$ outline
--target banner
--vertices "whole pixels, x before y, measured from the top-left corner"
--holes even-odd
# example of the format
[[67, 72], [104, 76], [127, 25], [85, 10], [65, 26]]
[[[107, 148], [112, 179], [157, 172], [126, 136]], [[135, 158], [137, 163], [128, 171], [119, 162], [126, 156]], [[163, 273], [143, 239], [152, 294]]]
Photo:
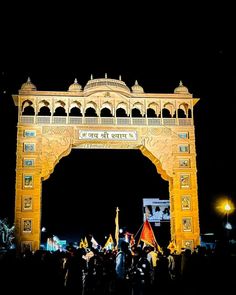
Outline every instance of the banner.
[[143, 217], [144, 221], [148, 220], [150, 222], [160, 223], [161, 222], [166, 222], [170, 221], [170, 201], [168, 200], [161, 200], [157, 198], [156, 199], [152, 198], [144, 198], [143, 201]]

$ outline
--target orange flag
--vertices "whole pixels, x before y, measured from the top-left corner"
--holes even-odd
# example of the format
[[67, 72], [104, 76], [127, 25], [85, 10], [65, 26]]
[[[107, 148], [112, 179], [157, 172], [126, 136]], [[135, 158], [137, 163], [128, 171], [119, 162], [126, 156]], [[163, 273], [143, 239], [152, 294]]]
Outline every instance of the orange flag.
[[140, 240], [144, 242], [144, 243], [154, 247], [155, 248], [157, 247], [157, 243], [155, 238], [154, 233], [152, 229], [151, 225], [147, 219], [144, 223], [140, 237]]

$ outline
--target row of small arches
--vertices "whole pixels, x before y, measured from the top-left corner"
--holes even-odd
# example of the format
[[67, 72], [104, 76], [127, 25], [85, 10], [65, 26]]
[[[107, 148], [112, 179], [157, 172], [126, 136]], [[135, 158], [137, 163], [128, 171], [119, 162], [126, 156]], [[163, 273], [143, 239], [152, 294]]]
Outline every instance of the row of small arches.
[[[175, 110], [173, 104], [166, 104], [165, 107], [160, 110], [159, 105], [155, 103], [151, 103], [147, 109], [146, 115], [142, 104], [133, 105], [133, 107], [131, 110], [131, 117], [156, 117], [175, 118], [177, 117], [182, 118], [192, 118], [192, 113], [186, 104], [179, 105], [179, 109]], [[104, 103], [100, 111], [94, 102], [87, 103], [86, 107], [83, 113], [81, 104], [76, 102], [77, 103], [72, 103], [69, 112], [69, 116], [74, 116], [97, 117], [97, 116], [104, 117], [113, 117], [114, 115], [113, 109], [111, 103]], [[43, 100], [39, 106], [37, 114], [39, 116], [51, 116], [52, 112], [49, 106], [50, 104]], [[22, 108], [22, 115], [36, 115], [35, 109], [31, 101], [25, 101]], [[55, 104], [55, 108], [52, 116], [67, 116], [67, 110], [66, 112], [64, 101], [59, 103]], [[129, 117], [128, 108], [127, 104], [121, 103], [117, 108], [115, 112], [116, 117]]]

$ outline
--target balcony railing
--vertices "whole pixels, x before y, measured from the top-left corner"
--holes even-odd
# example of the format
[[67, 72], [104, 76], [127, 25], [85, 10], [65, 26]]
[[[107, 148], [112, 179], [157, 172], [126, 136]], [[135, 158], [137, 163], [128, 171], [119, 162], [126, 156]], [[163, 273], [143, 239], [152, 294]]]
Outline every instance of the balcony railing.
[[19, 123], [27, 125], [28, 124], [34, 124], [47, 125], [51, 124], [56, 125], [112, 125], [119, 125], [124, 126], [128, 125], [137, 126], [146, 126], [144, 125], [153, 126], [186, 126], [193, 125], [193, 118], [152, 118], [118, 117], [84, 117], [62, 116], [19, 116]]

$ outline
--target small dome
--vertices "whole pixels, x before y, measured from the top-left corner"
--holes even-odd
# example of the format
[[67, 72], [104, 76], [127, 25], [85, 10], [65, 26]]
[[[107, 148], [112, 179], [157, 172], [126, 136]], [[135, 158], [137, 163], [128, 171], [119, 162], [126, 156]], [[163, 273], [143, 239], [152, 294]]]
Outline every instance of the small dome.
[[31, 82], [30, 77], [28, 77], [27, 82], [23, 83], [20, 90], [25, 91], [35, 91], [37, 90], [35, 85]]
[[183, 85], [182, 81], [180, 81], [179, 86], [174, 89], [174, 93], [179, 94], [189, 94], [188, 88]]
[[144, 93], [144, 91], [143, 87], [142, 87], [139, 85], [137, 79], [135, 82], [135, 86], [134, 84], [131, 88], [133, 93]]
[[79, 85], [77, 80], [75, 77], [74, 83], [70, 85], [68, 91], [81, 91], [82, 90], [82, 86], [80, 84]]

